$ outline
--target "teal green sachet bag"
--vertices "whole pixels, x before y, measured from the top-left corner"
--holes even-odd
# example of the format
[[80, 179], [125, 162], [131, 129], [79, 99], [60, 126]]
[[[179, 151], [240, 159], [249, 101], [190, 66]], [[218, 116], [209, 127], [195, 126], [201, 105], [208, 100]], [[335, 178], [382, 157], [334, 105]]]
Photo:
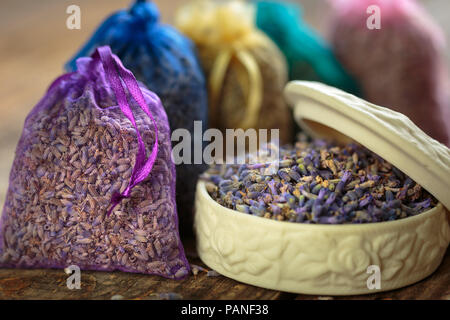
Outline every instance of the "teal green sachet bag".
[[318, 81], [341, 89], [354, 94], [359, 94], [358, 86], [351, 76], [347, 73], [337, 60], [328, 44], [310, 27], [301, 19], [301, 8], [293, 3], [283, 3], [275, 1], [263, 1], [255, 1], [256, 11], [256, 21], [257, 27], [267, 34], [278, 46], [284, 54], [288, 63], [290, 80], [303, 80]]

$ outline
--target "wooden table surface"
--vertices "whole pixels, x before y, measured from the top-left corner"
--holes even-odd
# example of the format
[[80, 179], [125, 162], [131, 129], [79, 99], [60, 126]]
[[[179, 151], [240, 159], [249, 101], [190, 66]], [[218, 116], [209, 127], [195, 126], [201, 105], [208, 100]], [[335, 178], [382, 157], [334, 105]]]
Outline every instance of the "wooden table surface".
[[[211, 277], [204, 271], [180, 281], [166, 279], [156, 276], [152, 276], [119, 272], [103, 272], [81, 271], [81, 289], [68, 290], [66, 283], [68, 277], [63, 270], [24, 270], [0, 269], [0, 299], [109, 299], [118, 295], [126, 299], [163, 299], [169, 293], [175, 293], [178, 298], [193, 300], [210, 299], [236, 299], [240, 300], [255, 299], [273, 300], [286, 299], [294, 300], [347, 299], [358, 300], [388, 299], [443, 299], [450, 300], [450, 250], [448, 250], [443, 262], [436, 272], [427, 278], [413, 285], [397, 290], [357, 296], [322, 296], [300, 295], [259, 288], [238, 282], [220, 275]], [[196, 256], [193, 240], [185, 241], [186, 252], [190, 263], [207, 268]]]
[[[0, 5], [0, 180], [0, 210], [2, 210], [7, 187], [9, 171], [13, 160], [15, 147], [20, 136], [26, 115], [42, 96], [52, 80], [62, 73], [62, 66], [96, 27], [102, 19], [116, 9], [128, 6], [129, 0], [80, 0], [76, 1], [58, 0], [1, 0]], [[61, 270], [22, 270], [0, 269], [0, 299], [109, 299], [116, 294], [128, 299], [147, 299], [162, 298], [159, 294], [174, 293], [185, 299], [363, 299], [450, 299], [450, 250], [448, 250], [443, 263], [435, 273], [426, 279], [414, 285], [398, 290], [361, 296], [339, 297], [323, 297], [299, 295], [263, 289], [240, 283], [222, 276], [208, 277], [204, 271], [183, 281], [168, 280], [159, 277], [117, 272], [111, 273], [82, 271], [82, 286], [80, 290], [69, 290], [66, 286], [67, 275]], [[320, 22], [324, 1], [307, 0], [301, 1], [307, 14], [306, 19], [319, 29], [323, 27]], [[81, 30], [68, 30], [65, 26], [67, 5], [76, 4], [81, 7]], [[172, 19], [174, 9], [183, 0], [155, 0], [161, 10], [162, 20], [169, 23]], [[190, 262], [205, 267], [196, 256], [194, 240], [186, 240], [185, 244]], [[424, 2], [438, 15], [438, 20], [445, 21], [441, 10], [442, 0], [429, 0]]]

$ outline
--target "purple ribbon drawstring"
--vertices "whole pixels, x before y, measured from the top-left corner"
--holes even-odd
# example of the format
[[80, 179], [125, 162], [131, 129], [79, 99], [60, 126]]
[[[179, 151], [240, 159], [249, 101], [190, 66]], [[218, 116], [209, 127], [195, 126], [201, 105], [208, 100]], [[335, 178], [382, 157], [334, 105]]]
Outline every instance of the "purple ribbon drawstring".
[[[138, 142], [138, 152], [128, 187], [122, 194], [117, 192], [112, 195], [110, 203], [111, 207], [108, 211], [108, 216], [112, 213], [113, 209], [120, 203], [122, 199], [129, 197], [133, 188], [147, 177], [150, 173], [156, 160], [158, 149], [158, 132], [156, 123], [146, 103], [141, 90], [133, 74], [123, 66], [122, 62], [117, 57], [113, 55], [109, 46], [103, 46], [98, 48], [93, 55], [93, 58], [100, 58], [102, 63], [111, 87], [116, 95], [117, 102], [123, 114], [130, 120], [136, 131]], [[146, 153], [144, 143], [140, 133], [139, 133], [133, 113], [128, 103], [125, 91], [120, 78], [122, 78], [130, 94], [142, 109], [153, 122], [155, 133], [155, 140], [153, 148], [149, 158], [145, 161]], [[155, 100], [152, 100], [154, 104], [159, 103]]]

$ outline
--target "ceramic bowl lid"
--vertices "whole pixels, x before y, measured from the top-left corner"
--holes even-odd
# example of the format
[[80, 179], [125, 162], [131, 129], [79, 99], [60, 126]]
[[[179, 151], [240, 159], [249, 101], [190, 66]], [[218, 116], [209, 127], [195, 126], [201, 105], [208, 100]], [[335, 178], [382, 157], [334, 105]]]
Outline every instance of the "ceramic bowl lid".
[[353, 140], [359, 143], [394, 165], [422, 186], [450, 210], [450, 149], [427, 135], [420, 129], [406, 116], [390, 109], [378, 106], [338, 89], [317, 82], [301, 81], [292, 81], [285, 88], [285, 97], [294, 110], [294, 117], [298, 124], [311, 136], [317, 138], [333, 139], [343, 143]]

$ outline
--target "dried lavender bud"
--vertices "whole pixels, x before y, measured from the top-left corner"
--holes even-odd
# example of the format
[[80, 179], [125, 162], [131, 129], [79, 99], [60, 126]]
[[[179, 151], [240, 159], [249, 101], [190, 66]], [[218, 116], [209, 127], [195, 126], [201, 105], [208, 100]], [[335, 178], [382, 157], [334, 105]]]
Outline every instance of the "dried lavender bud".
[[150, 300], [182, 300], [183, 298], [183, 296], [177, 293], [169, 292], [167, 293], [153, 293], [149, 295], [147, 299]]
[[[272, 175], [265, 175], [265, 170], [256, 170], [254, 164], [215, 166], [202, 175], [208, 185], [207, 189], [212, 198], [223, 206], [243, 213], [271, 219], [303, 223], [337, 224], [348, 223], [365, 223], [396, 220], [416, 215], [436, 205], [438, 201], [395, 167], [368, 150], [357, 144], [349, 144], [342, 147], [320, 140], [310, 142], [297, 142], [295, 146], [280, 148], [280, 161], [282, 168]], [[239, 203], [234, 200], [220, 195], [223, 193], [231, 194], [235, 192], [239, 193]], [[220, 172], [228, 172], [227, 179]]]
[[[171, 157], [170, 131], [167, 117], [157, 97], [143, 86], [139, 87], [154, 117], [158, 131], [158, 150], [156, 162], [148, 177], [133, 188], [129, 197], [121, 201], [111, 215], [107, 215], [113, 195], [128, 186], [132, 169], [136, 161], [138, 143], [136, 130], [118, 106], [99, 57], [78, 60], [78, 72], [65, 76], [54, 83], [41, 101], [28, 115], [16, 153], [10, 176], [10, 181], [0, 225], [0, 267], [49, 268], [64, 268], [69, 265], [76, 265], [83, 269], [103, 270], [107, 271], [118, 270], [159, 275], [177, 279], [185, 277], [190, 271], [178, 233], [177, 217], [174, 193], [175, 172]], [[151, 149], [155, 140], [155, 130], [150, 119], [132, 99], [128, 99], [146, 148]]]
[[214, 270], [210, 270], [207, 272], [207, 276], [210, 277], [216, 277], [220, 276], [220, 274]]
[[200, 272], [205, 271], [206, 273], [206, 269], [200, 266], [193, 264], [191, 264], [191, 269], [194, 276], [195, 276]]

